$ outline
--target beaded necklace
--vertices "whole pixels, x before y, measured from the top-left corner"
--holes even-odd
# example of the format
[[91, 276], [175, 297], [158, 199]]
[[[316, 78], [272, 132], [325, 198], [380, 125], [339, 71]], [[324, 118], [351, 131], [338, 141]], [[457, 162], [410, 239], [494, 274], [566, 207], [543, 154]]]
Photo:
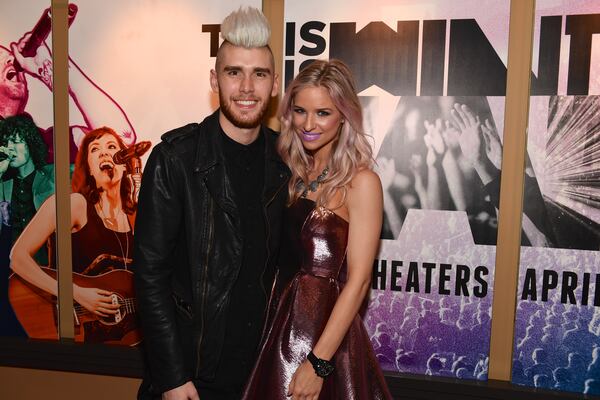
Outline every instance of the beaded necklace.
[[307, 197], [309, 191], [315, 193], [319, 186], [325, 179], [329, 171], [329, 167], [325, 167], [322, 172], [318, 175], [316, 179], [308, 183], [306, 187], [303, 181], [299, 181], [296, 186], [296, 190], [301, 193], [300, 197], [305, 198]]

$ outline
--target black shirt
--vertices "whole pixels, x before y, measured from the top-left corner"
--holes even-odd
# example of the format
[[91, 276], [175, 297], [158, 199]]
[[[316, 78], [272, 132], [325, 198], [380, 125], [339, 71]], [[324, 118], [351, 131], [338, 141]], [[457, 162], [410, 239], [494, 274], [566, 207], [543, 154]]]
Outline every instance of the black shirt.
[[35, 175], [35, 170], [22, 179], [17, 176], [13, 177], [13, 185], [11, 207], [12, 211], [11, 220], [12, 226], [13, 244], [19, 236], [20, 236], [24, 229], [36, 212], [33, 200], [33, 183]]
[[231, 183], [238, 214], [239, 227], [243, 243], [242, 263], [238, 277], [232, 288], [228, 310], [227, 323], [222, 355], [217, 376], [223, 381], [214, 383], [219, 386], [243, 386], [254, 364], [262, 331], [267, 303], [273, 276], [272, 271], [266, 271], [267, 251], [266, 224], [262, 201], [264, 182], [265, 156], [265, 139], [261, 132], [255, 141], [247, 145], [241, 144], [228, 137], [221, 129], [221, 136], [225, 158], [225, 164], [227, 175]]

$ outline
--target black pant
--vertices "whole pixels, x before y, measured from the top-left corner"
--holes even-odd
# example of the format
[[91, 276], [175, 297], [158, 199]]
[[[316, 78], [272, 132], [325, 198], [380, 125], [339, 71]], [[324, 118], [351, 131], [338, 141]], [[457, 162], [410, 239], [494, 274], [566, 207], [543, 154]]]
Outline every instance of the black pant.
[[[230, 387], [215, 387], [202, 382], [195, 382], [196, 390], [197, 388], [201, 400], [239, 400], [241, 397], [243, 388], [234, 386]], [[148, 379], [144, 379], [138, 391], [138, 400], [160, 400], [162, 394], [155, 391]]]

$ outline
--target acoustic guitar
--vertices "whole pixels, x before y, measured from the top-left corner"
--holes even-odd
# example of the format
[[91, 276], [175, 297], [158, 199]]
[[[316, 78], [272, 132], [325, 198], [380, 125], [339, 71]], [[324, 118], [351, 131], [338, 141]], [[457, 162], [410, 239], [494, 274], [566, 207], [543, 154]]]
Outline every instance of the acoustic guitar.
[[[73, 283], [81, 287], [102, 289], [111, 292], [112, 303], [119, 305], [118, 313], [105, 318], [92, 313], [77, 303], [74, 303], [75, 341], [125, 345], [133, 346], [141, 342], [141, 335], [136, 318], [136, 305], [133, 286], [133, 273], [123, 269], [116, 269], [94, 276], [89, 276], [73, 273]], [[13, 273], [9, 278], [8, 297], [20, 323], [30, 338], [43, 339], [58, 339], [58, 306], [56, 297], [40, 289], [28, 282], [18, 275]], [[56, 270], [41, 267], [44, 272], [55, 279], [57, 274]]]

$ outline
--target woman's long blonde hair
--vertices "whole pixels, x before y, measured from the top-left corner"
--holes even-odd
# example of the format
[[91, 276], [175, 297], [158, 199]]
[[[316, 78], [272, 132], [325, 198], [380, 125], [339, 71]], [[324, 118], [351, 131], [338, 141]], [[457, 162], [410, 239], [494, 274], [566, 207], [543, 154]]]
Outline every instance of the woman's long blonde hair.
[[305, 151], [301, 140], [292, 125], [294, 99], [297, 93], [308, 87], [321, 87], [326, 89], [332, 101], [342, 116], [343, 123], [338, 136], [334, 141], [330, 160], [328, 164], [329, 172], [322, 184], [322, 190], [316, 200], [317, 206], [327, 206], [338, 189], [342, 191], [342, 200], [335, 208], [342, 206], [345, 202], [346, 189], [353, 177], [359, 170], [372, 167], [373, 161], [371, 146], [363, 129], [362, 118], [362, 108], [357, 96], [355, 85], [352, 74], [348, 66], [340, 60], [333, 59], [328, 61], [321, 60], [315, 61], [300, 72], [290, 84], [280, 105], [279, 114], [281, 122], [281, 134], [278, 144], [278, 150], [283, 160], [289, 167], [292, 173], [288, 188], [289, 192], [289, 204], [294, 203], [302, 194], [297, 190], [298, 182], [303, 182], [305, 186], [309, 183], [308, 172], [313, 168], [313, 157]]

